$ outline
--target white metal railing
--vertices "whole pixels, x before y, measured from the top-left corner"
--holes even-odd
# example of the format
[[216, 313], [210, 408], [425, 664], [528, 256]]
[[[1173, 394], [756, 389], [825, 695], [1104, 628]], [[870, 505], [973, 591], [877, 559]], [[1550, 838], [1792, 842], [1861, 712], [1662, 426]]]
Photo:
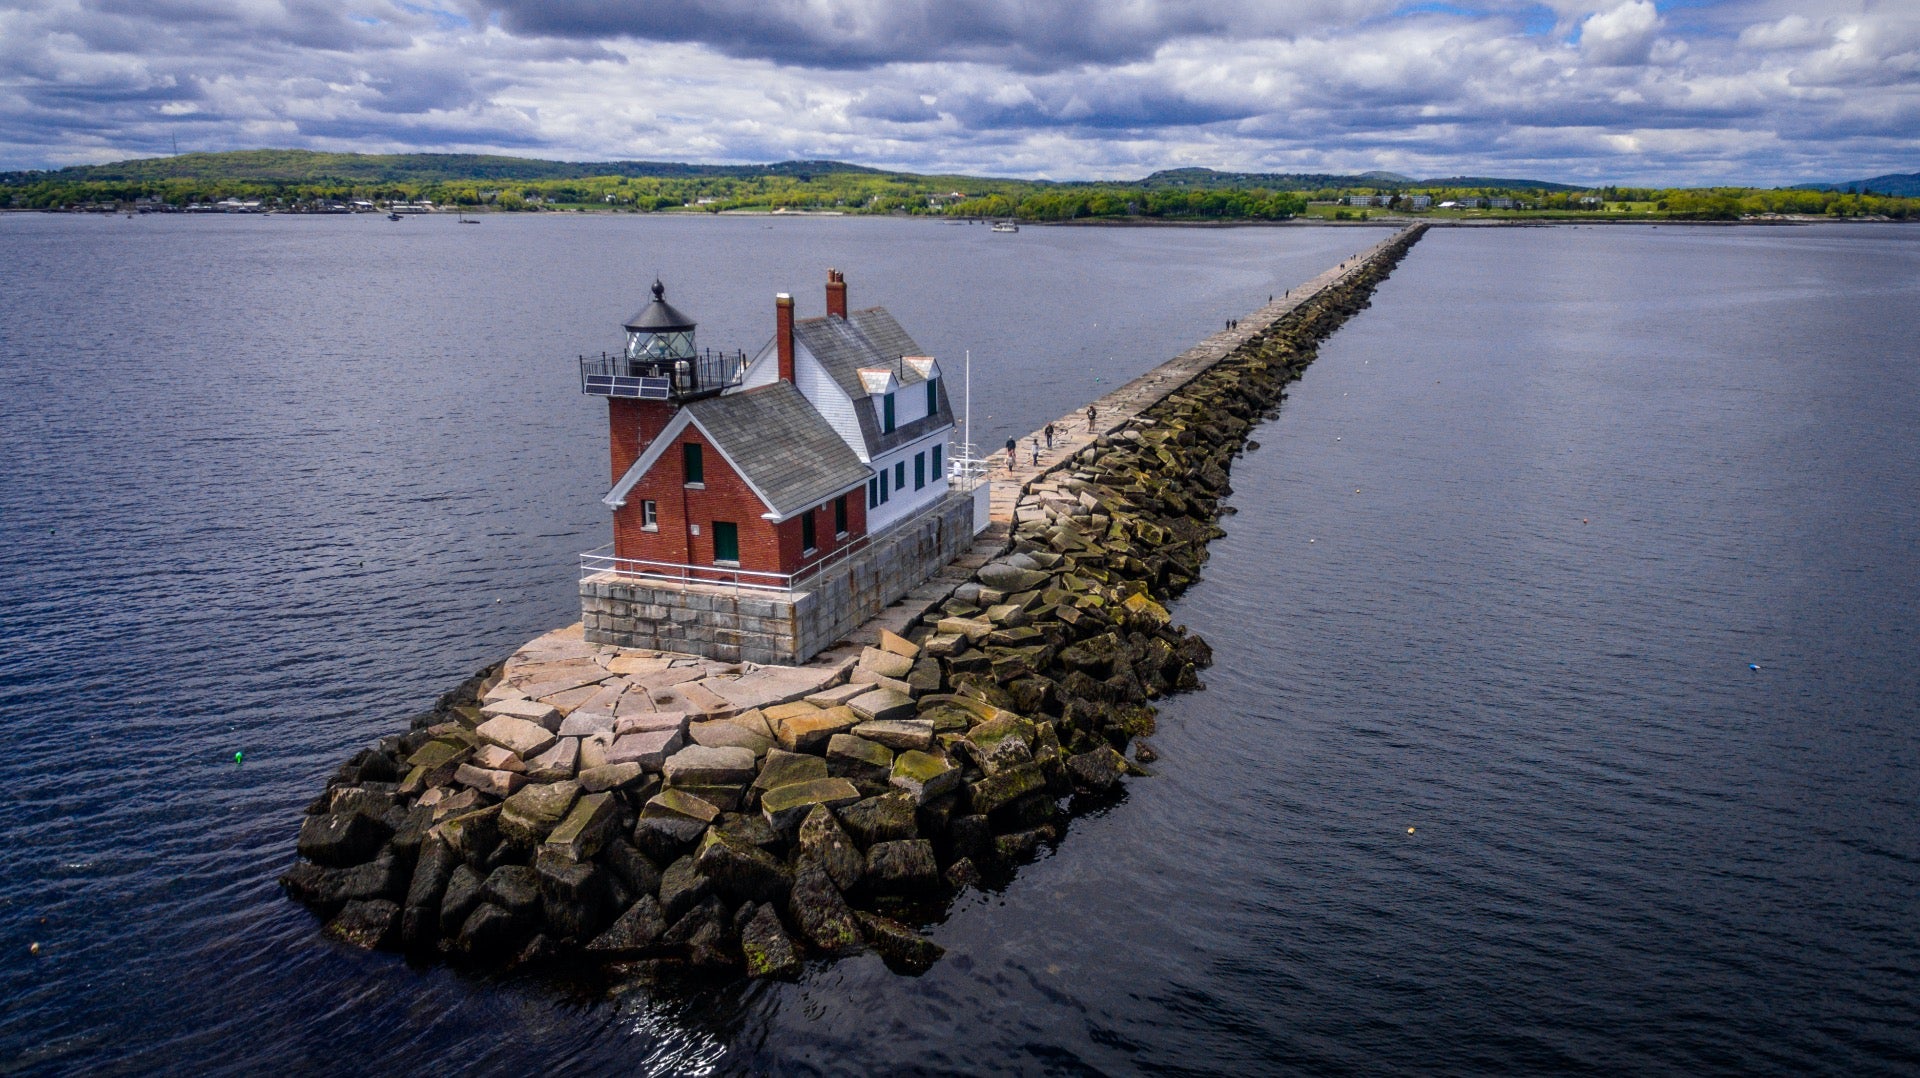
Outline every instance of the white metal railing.
[[624, 579], [653, 580], [681, 585], [706, 584], [741, 589], [777, 592], [792, 592], [865, 547], [872, 537], [863, 535], [792, 574], [750, 570], [721, 565], [698, 565], [619, 557], [609, 553], [612, 543], [580, 555], [581, 580], [609, 574]]
[[791, 575], [739, 569], [725, 566], [707, 566], [618, 557], [610, 553], [612, 543], [580, 555], [581, 580], [610, 575], [624, 579], [652, 580], [681, 585], [698, 583], [744, 589], [785, 592], [792, 590], [793, 579]]
[[708, 349], [696, 355], [677, 357], [627, 356], [623, 354], [578, 357], [583, 393], [612, 396], [649, 398], [650, 394], [642, 384], [643, 379], [658, 382], [659, 399], [688, 400], [713, 395], [742, 384], [748, 362], [743, 351], [727, 352]]
[[973, 456], [971, 446], [961, 443], [954, 446], [957, 455], [949, 458], [948, 478], [950, 487], [958, 492], [970, 491], [986, 480], [992, 466], [991, 461]]
[[[580, 554], [581, 581], [608, 574], [622, 579], [653, 580], [681, 585], [702, 584], [770, 592], [790, 592], [799, 590], [814, 578], [864, 549], [876, 537], [871, 532], [843, 545], [793, 574], [749, 570], [723, 565], [700, 565], [620, 557], [611, 553], [611, 543]], [[965, 461], [967, 475], [951, 477], [949, 493], [877, 534], [884, 538], [896, 526], [932, 510], [948, 498], [975, 490], [985, 479], [985, 462], [964, 460], [954, 462], [957, 474]]]

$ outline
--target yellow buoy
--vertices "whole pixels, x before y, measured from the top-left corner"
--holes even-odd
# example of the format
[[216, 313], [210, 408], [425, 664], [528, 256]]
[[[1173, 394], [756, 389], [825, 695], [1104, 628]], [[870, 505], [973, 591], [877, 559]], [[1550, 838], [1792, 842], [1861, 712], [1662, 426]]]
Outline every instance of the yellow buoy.
[[1411, 826], [1407, 828], [1407, 833], [1411, 834], [1415, 833], [1415, 828]]

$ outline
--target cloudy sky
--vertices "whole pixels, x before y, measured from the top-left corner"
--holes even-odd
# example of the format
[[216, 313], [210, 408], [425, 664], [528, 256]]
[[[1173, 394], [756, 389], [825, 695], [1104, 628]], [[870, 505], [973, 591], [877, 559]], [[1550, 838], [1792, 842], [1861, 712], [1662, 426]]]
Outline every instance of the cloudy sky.
[[681, 0], [0, 0], [0, 169], [101, 162], [180, 151], [280, 147], [352, 151], [500, 152], [567, 160], [647, 159], [731, 163], [826, 157], [889, 168], [1051, 178], [1131, 178], [1166, 167], [1535, 177], [1573, 182], [1780, 183], [1920, 171], [1920, 0]]

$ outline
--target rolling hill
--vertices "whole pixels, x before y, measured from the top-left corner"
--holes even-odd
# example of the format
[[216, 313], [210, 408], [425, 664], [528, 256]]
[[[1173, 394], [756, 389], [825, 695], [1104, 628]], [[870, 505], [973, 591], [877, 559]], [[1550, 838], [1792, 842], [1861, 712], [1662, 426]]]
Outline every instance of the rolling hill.
[[[836, 173], [883, 174], [878, 170], [834, 161], [793, 161], [762, 165], [704, 165], [642, 161], [600, 162], [564, 162], [491, 155], [451, 154], [402, 154], [378, 155], [286, 150], [255, 150], [218, 153], [193, 153], [31, 173], [36, 180], [138, 182], [172, 179], [296, 183], [424, 183], [470, 181], [529, 181], [612, 176], [692, 178], [715, 177], [799, 176]], [[10, 173], [9, 179], [30, 174]]]
[[1798, 189], [1841, 192], [1871, 193], [1899, 197], [1920, 197], [1920, 172], [1906, 174], [1888, 174], [1862, 180], [1825, 184], [1812, 183], [1797, 185]]

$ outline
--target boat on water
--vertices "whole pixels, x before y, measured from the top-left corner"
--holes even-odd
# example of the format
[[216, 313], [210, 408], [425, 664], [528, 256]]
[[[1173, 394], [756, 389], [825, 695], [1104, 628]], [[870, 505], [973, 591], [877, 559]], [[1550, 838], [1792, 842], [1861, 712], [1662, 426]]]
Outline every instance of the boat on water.
[[389, 212], [386, 218], [390, 221], [399, 221], [403, 219], [401, 214], [394, 212]]
[[1020, 227], [1012, 220], [994, 222], [991, 226], [990, 231], [997, 233], [1017, 233]]
[[464, 212], [460, 210], [458, 217], [458, 224], [478, 224], [481, 222], [476, 218], [472, 219], [464, 217]]

